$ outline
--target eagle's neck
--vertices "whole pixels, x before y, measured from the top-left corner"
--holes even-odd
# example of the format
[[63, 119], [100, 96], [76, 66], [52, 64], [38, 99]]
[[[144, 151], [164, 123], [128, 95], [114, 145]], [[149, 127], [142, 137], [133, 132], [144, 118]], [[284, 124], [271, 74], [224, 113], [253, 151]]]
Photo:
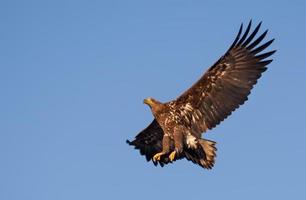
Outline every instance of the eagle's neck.
[[158, 115], [162, 114], [165, 109], [165, 105], [159, 102], [157, 103], [155, 103], [151, 108], [151, 110], [154, 116], [157, 115]]

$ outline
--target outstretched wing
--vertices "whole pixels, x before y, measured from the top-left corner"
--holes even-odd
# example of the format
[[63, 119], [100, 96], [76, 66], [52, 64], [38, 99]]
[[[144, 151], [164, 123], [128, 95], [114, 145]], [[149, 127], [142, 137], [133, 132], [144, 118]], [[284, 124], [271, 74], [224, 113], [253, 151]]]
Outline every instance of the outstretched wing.
[[[162, 142], [163, 134], [164, 134], [162, 129], [156, 120], [154, 119], [149, 126], [139, 133], [131, 143], [128, 139], [126, 142], [130, 145], [135, 146], [135, 149], [139, 149], [140, 153], [140, 154], [145, 156], [147, 161], [150, 161], [155, 154], [162, 151]], [[163, 159], [159, 162], [161, 166], [162, 166], [170, 161]], [[157, 165], [158, 163], [153, 161], [154, 165]]]
[[249, 35], [251, 27], [251, 20], [241, 38], [243, 26], [241, 23], [240, 29], [236, 38], [226, 53], [211, 67], [208, 70], [194, 85], [179, 97], [174, 102], [180, 109], [183, 115], [182, 119], [191, 126], [195, 135], [199, 136], [201, 133], [213, 128], [222, 121], [247, 100], [247, 97], [261, 75], [266, 70], [266, 66], [273, 61], [271, 60], [264, 60], [272, 55], [275, 51], [271, 51], [266, 53], [261, 53], [275, 40], [273, 39], [261, 45], [260, 44], [266, 35], [267, 34], [267, 30], [256, 39], [254, 39], [262, 23], [259, 23], [252, 33]]

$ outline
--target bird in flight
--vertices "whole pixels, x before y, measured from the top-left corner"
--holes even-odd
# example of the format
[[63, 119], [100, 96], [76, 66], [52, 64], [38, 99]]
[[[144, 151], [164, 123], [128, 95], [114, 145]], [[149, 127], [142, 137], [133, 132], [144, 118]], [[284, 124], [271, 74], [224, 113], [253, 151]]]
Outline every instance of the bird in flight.
[[224, 55], [214, 64], [209, 68], [203, 76], [186, 91], [176, 99], [165, 103], [160, 102], [153, 98], [146, 98], [143, 102], [149, 106], [152, 112], [154, 119], [149, 126], [140, 132], [133, 141], [126, 140], [128, 144], [133, 146], [140, 151], [140, 154], [145, 156], [147, 161], [153, 160], [154, 165], [163, 165], [185, 158], [206, 169], [210, 169], [214, 166], [216, 154], [216, 142], [201, 138], [202, 133], [212, 129], [230, 115], [236, 109], [246, 101], [251, 90], [257, 82], [263, 72], [267, 70], [267, 65], [273, 61], [269, 58], [275, 51], [262, 52], [275, 40], [272, 39], [266, 42], [262, 42], [267, 34], [267, 30], [257, 37], [257, 34], [261, 26], [261, 21], [251, 32], [252, 21], [250, 21], [244, 32], [243, 29], [243, 24], [241, 24], [239, 31], [233, 43]]

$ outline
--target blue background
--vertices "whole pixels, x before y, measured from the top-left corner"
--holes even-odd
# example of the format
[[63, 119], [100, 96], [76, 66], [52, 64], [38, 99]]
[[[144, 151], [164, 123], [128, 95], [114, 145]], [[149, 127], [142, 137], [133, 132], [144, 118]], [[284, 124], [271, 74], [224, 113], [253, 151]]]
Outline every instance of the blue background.
[[[79, 1], [75, 0], [47, 1], [9, 1], [1, 0], [0, 6], [0, 200], [132, 199], [257, 199], [305, 199], [306, 177], [306, 150], [305, 146], [306, 134], [305, 122], [306, 102], [305, 54], [306, 50], [305, 1], [278, 1], [274, 0], [240, 1], [161, 0], [151, 1]], [[153, 166], [125, 143], [125, 139], [131, 139], [151, 122], [152, 116], [147, 106], [143, 105], [142, 100], [150, 95], [164, 102], [174, 99], [200, 77], [204, 71], [222, 55], [232, 42], [242, 22], [247, 23], [251, 18], [256, 24], [263, 19], [263, 30], [269, 28], [268, 38], [277, 38], [270, 49], [277, 49], [274, 60], [251, 94], [249, 101], [219, 126], [206, 134], [206, 138], [217, 141], [218, 153], [215, 167], [211, 170], [205, 170], [185, 160], [179, 161], [163, 168]]]

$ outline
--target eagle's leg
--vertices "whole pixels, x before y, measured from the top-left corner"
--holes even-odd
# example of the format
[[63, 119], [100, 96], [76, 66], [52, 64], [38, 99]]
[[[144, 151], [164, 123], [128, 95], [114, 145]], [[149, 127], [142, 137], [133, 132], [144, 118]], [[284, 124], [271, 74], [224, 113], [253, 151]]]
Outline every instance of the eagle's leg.
[[174, 129], [173, 137], [174, 141], [175, 150], [170, 153], [169, 157], [170, 161], [173, 161], [178, 154], [182, 153], [183, 149], [183, 138], [184, 136], [182, 132], [183, 129], [179, 127], [178, 127]]
[[161, 157], [162, 156], [169, 153], [170, 151], [170, 141], [171, 143], [170, 135], [166, 134], [163, 136], [162, 145], [162, 152], [160, 152], [154, 155], [153, 157], [153, 161], [160, 161]]

